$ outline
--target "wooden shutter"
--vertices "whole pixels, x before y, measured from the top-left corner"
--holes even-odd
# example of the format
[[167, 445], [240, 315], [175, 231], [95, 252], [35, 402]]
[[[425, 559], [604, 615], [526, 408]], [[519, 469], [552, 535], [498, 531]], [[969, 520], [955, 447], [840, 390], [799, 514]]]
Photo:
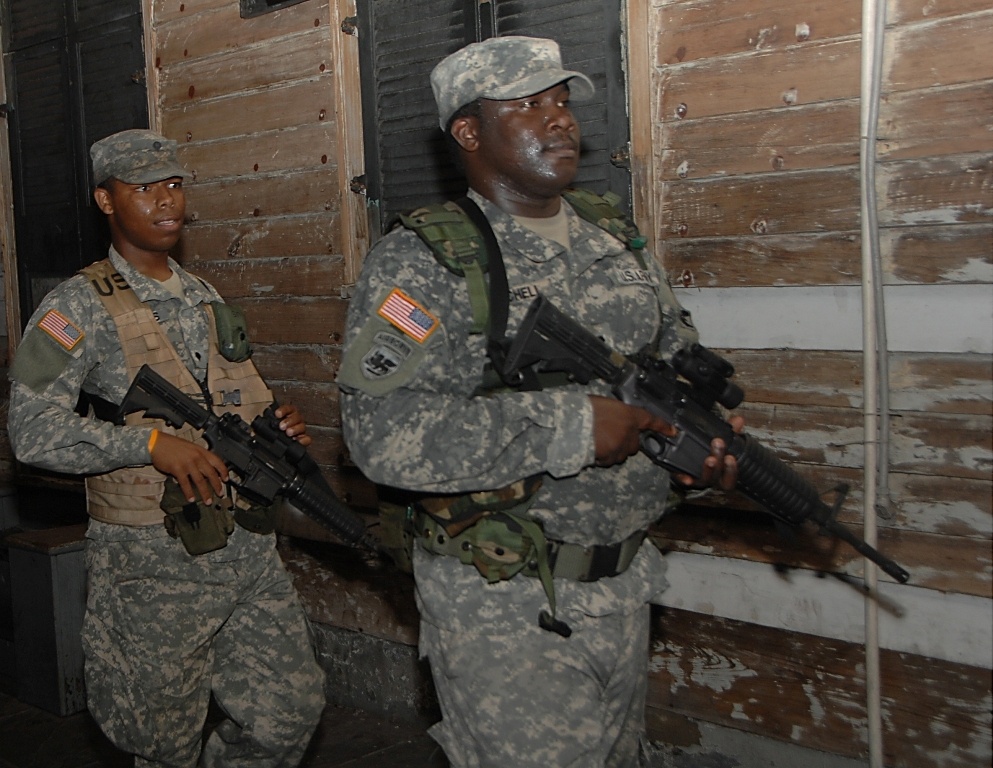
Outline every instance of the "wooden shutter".
[[621, 60], [619, 0], [497, 0], [481, 3], [476, 0], [366, 0], [358, 4], [363, 85], [363, 110], [366, 156], [366, 187], [373, 238], [383, 233], [398, 214], [428, 202], [450, 199], [465, 191], [464, 179], [452, 164], [438, 120], [428, 75], [437, 62], [467, 43], [495, 35], [523, 34], [554, 39], [560, 44], [565, 65], [588, 74], [598, 89], [594, 101], [575, 107], [582, 128], [584, 153], [576, 182], [602, 193], [610, 188], [627, 200], [630, 174], [611, 165], [611, 153], [618, 148], [626, 150], [628, 134]]
[[8, 0], [4, 22], [9, 32], [5, 48], [9, 100], [13, 107], [10, 117], [11, 159], [22, 322], [26, 320], [48, 290], [86, 264], [105, 255], [109, 240], [104, 219], [93, 204], [88, 149], [93, 141], [115, 131], [148, 125], [144, 77], [140, 0]]

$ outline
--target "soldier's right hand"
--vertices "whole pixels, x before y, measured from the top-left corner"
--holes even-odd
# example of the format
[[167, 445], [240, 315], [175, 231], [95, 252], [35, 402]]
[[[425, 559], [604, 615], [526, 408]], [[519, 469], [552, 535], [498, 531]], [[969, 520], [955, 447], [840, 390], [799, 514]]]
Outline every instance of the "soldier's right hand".
[[223, 496], [225, 482], [228, 476], [228, 470], [222, 459], [214, 453], [195, 443], [159, 431], [151, 451], [152, 465], [161, 472], [175, 478], [187, 500], [194, 503], [197, 495], [208, 505], [213, 503], [213, 494]]
[[593, 409], [594, 421], [593, 428], [596, 466], [605, 467], [620, 463], [641, 449], [640, 436], [643, 431], [652, 431], [668, 436], [675, 436], [676, 430], [672, 425], [644, 409], [628, 405], [617, 399], [598, 396], [589, 396]]

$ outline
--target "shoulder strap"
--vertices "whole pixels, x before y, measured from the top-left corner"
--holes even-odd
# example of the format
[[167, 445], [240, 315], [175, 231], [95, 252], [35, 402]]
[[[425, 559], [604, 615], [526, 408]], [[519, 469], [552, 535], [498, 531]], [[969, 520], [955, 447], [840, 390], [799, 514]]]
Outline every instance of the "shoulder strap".
[[581, 218], [599, 227], [623, 242], [638, 260], [642, 267], [646, 268], [643, 251], [648, 239], [641, 234], [637, 226], [618, 206], [620, 199], [615, 193], [608, 191], [602, 196], [583, 188], [571, 188], [564, 191], [562, 195]]
[[466, 278], [473, 318], [473, 324], [469, 332], [476, 334], [483, 333], [489, 322], [489, 305], [486, 282], [482, 276], [487, 272], [490, 252], [486, 246], [481, 231], [457, 203], [449, 201], [425, 206], [399, 217], [401, 224], [415, 232], [430, 249], [440, 264], [453, 273]]
[[[503, 342], [509, 309], [509, 296], [506, 277], [500, 250], [488, 221], [476, 204], [465, 196], [458, 200], [426, 205], [399, 217], [401, 224], [415, 232], [430, 249], [438, 262], [453, 273], [466, 278], [473, 318], [471, 333], [478, 334], [489, 330], [490, 344]], [[623, 242], [645, 268], [642, 250], [648, 241], [617, 205], [621, 199], [609, 191], [602, 196], [583, 188], [569, 188], [562, 195], [581, 218], [599, 227]], [[483, 276], [493, 266], [489, 287]]]

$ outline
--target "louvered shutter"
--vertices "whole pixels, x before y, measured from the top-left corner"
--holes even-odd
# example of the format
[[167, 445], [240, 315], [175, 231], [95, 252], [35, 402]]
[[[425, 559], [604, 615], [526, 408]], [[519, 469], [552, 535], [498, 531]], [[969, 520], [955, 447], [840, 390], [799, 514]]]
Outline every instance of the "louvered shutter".
[[429, 81], [430, 71], [438, 61], [467, 43], [494, 35], [521, 34], [555, 39], [561, 46], [564, 64], [589, 75], [598, 89], [594, 101], [574, 107], [583, 134], [583, 156], [577, 182], [601, 193], [611, 188], [626, 200], [630, 182], [628, 172], [611, 164], [611, 152], [627, 145], [628, 130], [621, 62], [619, 0], [503, 0], [485, 3], [468, 0], [368, 0], [358, 2], [363, 89], [363, 110], [366, 157], [366, 187], [372, 233], [383, 233], [397, 215], [425, 203], [452, 199], [465, 191], [464, 180], [451, 161], [441, 130]]
[[109, 240], [104, 219], [92, 203], [88, 148], [93, 141], [117, 130], [148, 125], [144, 77], [140, 0], [9, 0], [5, 6], [8, 37], [5, 53], [9, 100], [13, 107], [9, 118], [15, 218], [22, 322], [26, 321], [48, 289], [105, 253]]

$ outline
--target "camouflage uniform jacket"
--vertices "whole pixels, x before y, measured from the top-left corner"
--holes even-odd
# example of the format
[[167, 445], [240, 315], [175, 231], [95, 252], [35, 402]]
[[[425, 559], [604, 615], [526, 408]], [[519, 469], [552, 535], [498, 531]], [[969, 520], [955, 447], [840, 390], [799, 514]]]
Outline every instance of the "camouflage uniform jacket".
[[[584, 545], [616, 543], [660, 518], [669, 492], [669, 475], [640, 454], [613, 468], [594, 467], [591, 394], [609, 394], [602, 381], [535, 392], [505, 392], [475, 397], [486, 361], [485, 335], [469, 335], [472, 317], [465, 280], [442, 267], [413, 232], [401, 229], [388, 234], [369, 254], [349, 310], [346, 351], [339, 374], [344, 435], [354, 461], [374, 482], [420, 492], [451, 493], [499, 488], [536, 473], [544, 482], [530, 512], [551, 538]], [[652, 343], [667, 354], [697, 336], [686, 312], [675, 301], [662, 270], [653, 262], [644, 267], [618, 240], [567, 209], [571, 248], [545, 240], [475, 193], [470, 193], [490, 221], [503, 253], [510, 292], [508, 335], [513, 336], [531, 300], [540, 292], [619, 352], [632, 353]], [[621, 602], [640, 605], [664, 586], [659, 554], [647, 545], [628, 574], [593, 584], [557, 585], [563, 605], [573, 589], [587, 592], [582, 611], [616, 610], [619, 597], [604, 581], [627, 593]], [[437, 588], [451, 593], [482, 580], [474, 569], [447, 557], [433, 557]], [[517, 578], [513, 582], [528, 582], [538, 606], [545, 600], [535, 579]], [[383, 317], [399, 308], [406, 331], [400, 331]], [[423, 551], [418, 579], [421, 598], [428, 592]], [[604, 602], [590, 594], [600, 591]]]
[[[140, 466], [152, 463], [146, 444], [152, 428], [148, 425], [121, 427], [98, 419], [80, 418], [74, 411], [80, 391], [91, 393], [114, 404], [122, 401], [130, 382], [116, 326], [96, 292], [84, 276], [77, 274], [58, 286], [45, 297], [30, 320], [11, 369], [10, 436], [18, 460], [47, 469], [74, 474], [103, 473], [124, 466]], [[111, 247], [110, 260], [141, 302], [148, 304], [180, 356], [196, 379], [202, 381], [207, 371], [209, 326], [205, 304], [222, 300], [213, 287], [186, 272], [170, 258], [169, 265], [180, 278], [187, 298], [182, 300], [155, 281], [142, 275]], [[52, 309], [70, 323], [68, 334], [82, 333], [82, 339], [68, 350], [37, 326]]]

